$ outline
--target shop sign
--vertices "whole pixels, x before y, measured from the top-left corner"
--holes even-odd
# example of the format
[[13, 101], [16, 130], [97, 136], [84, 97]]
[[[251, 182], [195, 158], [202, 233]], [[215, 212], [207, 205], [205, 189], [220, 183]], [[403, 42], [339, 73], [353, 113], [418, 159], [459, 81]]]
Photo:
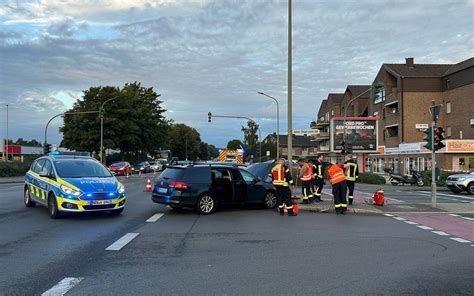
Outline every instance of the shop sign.
[[446, 140], [445, 144], [446, 146], [446, 152], [449, 153], [474, 153], [474, 140]]
[[399, 144], [399, 149], [400, 153], [416, 153], [420, 152], [420, 144], [418, 143], [402, 143], [404, 144]]
[[334, 117], [331, 121], [330, 131], [331, 135], [330, 139], [332, 152], [337, 152], [341, 151], [343, 142], [352, 145], [352, 151], [357, 152], [364, 152], [373, 153], [378, 151], [377, 124], [377, 118], [371, 117]]
[[399, 149], [397, 148], [385, 148], [385, 154], [399, 154]]

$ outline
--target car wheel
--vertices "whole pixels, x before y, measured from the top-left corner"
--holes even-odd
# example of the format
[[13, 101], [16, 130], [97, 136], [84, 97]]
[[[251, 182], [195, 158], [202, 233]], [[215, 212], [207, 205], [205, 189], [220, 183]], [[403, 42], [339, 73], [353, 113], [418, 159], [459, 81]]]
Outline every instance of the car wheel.
[[467, 189], [467, 193], [472, 195], [473, 193], [474, 195], [474, 182], [472, 182], [468, 184]]
[[277, 200], [275, 192], [270, 191], [265, 195], [264, 204], [265, 208], [269, 209], [273, 209], [276, 205], [277, 204]]
[[417, 180], [417, 186], [421, 186], [420, 187], [424, 185], [424, 183], [423, 178], [422, 180], [421, 178]]
[[26, 207], [33, 207], [37, 204], [31, 200], [31, 198], [30, 193], [28, 188], [26, 187], [24, 191], [24, 203]]
[[112, 216], [117, 216], [121, 214], [123, 212], [124, 208], [119, 208], [121, 209], [111, 210], [110, 213]]
[[55, 194], [50, 194], [48, 198], [48, 213], [49, 215], [52, 219], [56, 219], [60, 217], [60, 213], [58, 209], [56, 198], [54, 195]]
[[202, 195], [201, 195], [197, 203], [197, 211], [201, 214], [206, 215], [211, 213], [215, 210], [216, 206], [216, 202], [215, 198], [211, 195], [207, 193]]

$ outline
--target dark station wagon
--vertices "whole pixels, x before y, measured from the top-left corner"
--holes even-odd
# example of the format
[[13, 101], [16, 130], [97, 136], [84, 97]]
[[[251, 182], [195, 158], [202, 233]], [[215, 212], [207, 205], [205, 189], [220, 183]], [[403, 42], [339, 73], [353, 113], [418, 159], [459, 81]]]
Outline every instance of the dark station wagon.
[[251, 204], [261, 204], [267, 208], [274, 208], [276, 204], [276, 195], [272, 184], [264, 181], [243, 168], [221, 165], [202, 165], [176, 166], [167, 168], [159, 177], [152, 193], [152, 200], [157, 203], [168, 205], [174, 209], [187, 208], [194, 208], [201, 214], [210, 214], [220, 205]]

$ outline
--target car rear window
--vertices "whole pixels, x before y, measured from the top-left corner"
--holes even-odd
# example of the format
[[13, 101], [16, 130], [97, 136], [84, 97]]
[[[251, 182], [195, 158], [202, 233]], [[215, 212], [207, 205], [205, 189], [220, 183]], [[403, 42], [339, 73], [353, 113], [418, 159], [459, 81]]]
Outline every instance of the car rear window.
[[162, 179], [174, 181], [183, 181], [184, 174], [185, 170], [184, 168], [171, 167], [166, 169], [160, 174], [159, 179]]
[[186, 183], [198, 183], [203, 184], [210, 183], [211, 181], [211, 168], [210, 166], [206, 166], [204, 167], [190, 167], [186, 168], [185, 179]]

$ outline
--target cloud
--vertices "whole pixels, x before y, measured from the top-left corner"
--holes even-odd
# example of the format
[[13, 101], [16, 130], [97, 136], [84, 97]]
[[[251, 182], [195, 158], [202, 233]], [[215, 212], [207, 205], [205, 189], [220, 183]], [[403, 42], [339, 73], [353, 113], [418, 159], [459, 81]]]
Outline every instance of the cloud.
[[[70, 92], [76, 96], [91, 86], [104, 85], [120, 86], [127, 82], [140, 81], [146, 86], [153, 86], [162, 96], [169, 117], [197, 128], [203, 139], [220, 146], [225, 145], [229, 139], [243, 137], [240, 128], [246, 121], [217, 119], [211, 123], [207, 123], [207, 112], [211, 111], [215, 114], [249, 116], [261, 124], [262, 134], [274, 132], [276, 123], [274, 102], [256, 93], [262, 91], [280, 99], [280, 130], [285, 132], [287, 124], [287, 1], [237, 1], [233, 0], [197, 1], [53, 1], [9, 1], [0, 8], [0, 81], [3, 92], [10, 96], [0, 98], [0, 104], [30, 97], [40, 102], [31, 111], [38, 120], [45, 122], [50, 114], [42, 110], [50, 101], [54, 110], [65, 110], [71, 103]], [[370, 84], [383, 63], [403, 63], [405, 57], [414, 56], [417, 63], [457, 63], [472, 56], [474, 47], [472, 11], [474, 7], [472, 1], [446, 1], [442, 2], [408, 1], [397, 2], [396, 10], [389, 1], [293, 1], [293, 116], [295, 129], [306, 129], [316, 113], [322, 99], [327, 98], [327, 93], [344, 91], [347, 84]], [[16, 132], [24, 137], [34, 136], [24, 123]], [[50, 98], [56, 98], [62, 105]]]

